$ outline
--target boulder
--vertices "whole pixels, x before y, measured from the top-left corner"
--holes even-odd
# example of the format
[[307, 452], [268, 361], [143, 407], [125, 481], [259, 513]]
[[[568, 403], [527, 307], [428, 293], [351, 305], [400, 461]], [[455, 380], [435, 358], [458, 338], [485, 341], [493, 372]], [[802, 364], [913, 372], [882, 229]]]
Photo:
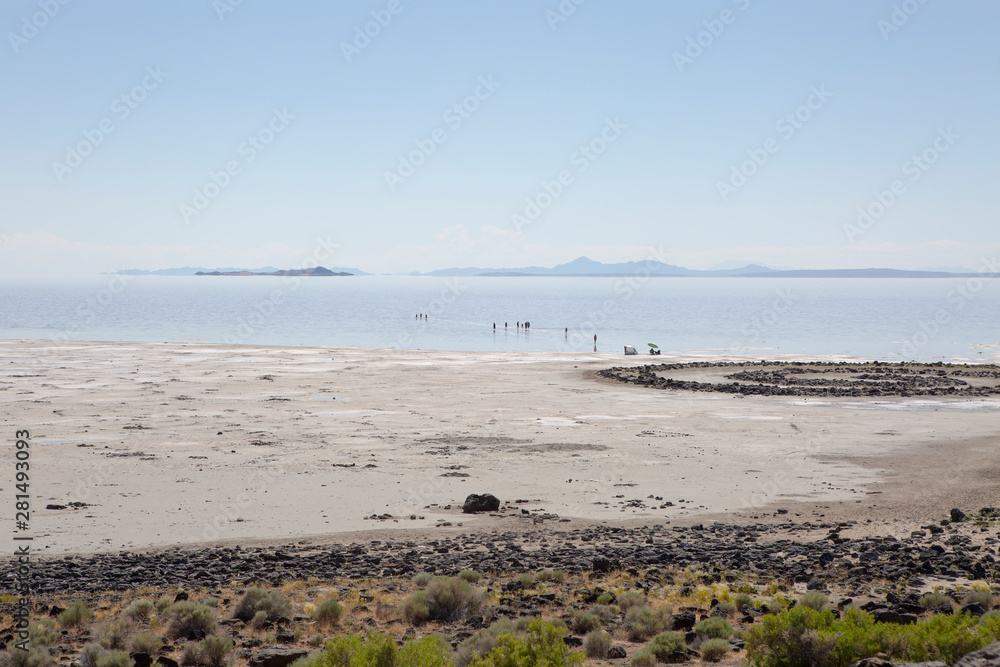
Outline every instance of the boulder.
[[963, 521], [966, 517], [965, 513], [959, 509], [953, 508], [950, 512], [951, 521], [957, 523]]
[[464, 513], [491, 512], [499, 510], [500, 506], [500, 501], [495, 495], [488, 494], [471, 494], [466, 498], [462, 508]]
[[673, 615], [671, 618], [671, 629], [675, 631], [691, 631], [697, 621], [697, 619], [694, 613], [690, 611], [685, 611]]
[[262, 649], [252, 656], [248, 666], [252, 667], [287, 667], [299, 659], [308, 655], [308, 651], [301, 649], [275, 647], [273, 648]]

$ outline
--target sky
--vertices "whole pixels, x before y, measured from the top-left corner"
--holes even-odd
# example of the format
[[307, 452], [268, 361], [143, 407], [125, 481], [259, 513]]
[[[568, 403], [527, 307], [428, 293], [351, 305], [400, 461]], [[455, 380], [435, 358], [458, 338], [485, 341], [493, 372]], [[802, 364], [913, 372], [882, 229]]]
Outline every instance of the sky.
[[87, 274], [133, 268], [306, 266], [310, 263], [388, 273], [470, 266], [500, 268], [565, 263], [581, 255], [605, 262], [653, 259], [699, 269], [749, 260], [780, 268], [976, 268], [1000, 247], [996, 217], [1000, 46], [995, 34], [1000, 4], [983, 0], [947, 3], [940, 0], [716, 0], [705, 2], [577, 0], [456, 1], [402, 0], [173, 0], [169, 2], [6, 0], [0, 5], [0, 275]]

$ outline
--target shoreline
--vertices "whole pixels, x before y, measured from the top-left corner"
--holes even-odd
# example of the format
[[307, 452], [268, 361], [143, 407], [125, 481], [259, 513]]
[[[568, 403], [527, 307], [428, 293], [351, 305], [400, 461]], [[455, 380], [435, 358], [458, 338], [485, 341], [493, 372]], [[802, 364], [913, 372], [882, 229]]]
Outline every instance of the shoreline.
[[[522, 529], [527, 521], [562, 530], [592, 526], [689, 525], [704, 521], [759, 522], [781, 507], [805, 520], [854, 520], [916, 525], [956, 507], [1000, 505], [990, 472], [1000, 470], [996, 399], [738, 397], [647, 389], [594, 377], [597, 371], [624, 363], [648, 364], [648, 357], [606, 353], [440, 352], [361, 348], [235, 346], [199, 343], [80, 343], [53, 345], [51, 341], [1, 341], [0, 397], [10, 427], [32, 431], [36, 544], [45, 557], [237, 543], [264, 544], [352, 535], [426, 535]], [[489, 492], [503, 499], [506, 518], [462, 515], [457, 508], [468, 494]], [[664, 354], [657, 363], [682, 361]]]

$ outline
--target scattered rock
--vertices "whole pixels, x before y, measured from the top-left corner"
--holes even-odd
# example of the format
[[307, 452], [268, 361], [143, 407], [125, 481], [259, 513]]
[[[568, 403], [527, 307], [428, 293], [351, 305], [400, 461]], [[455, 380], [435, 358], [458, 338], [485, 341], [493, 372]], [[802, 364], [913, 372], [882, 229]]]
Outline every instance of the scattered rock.
[[276, 647], [261, 650], [252, 656], [249, 663], [249, 667], [287, 667], [299, 659], [308, 655], [308, 651], [301, 649]]
[[486, 494], [471, 494], [466, 498], [462, 509], [464, 513], [491, 512], [499, 510], [500, 506], [500, 500], [494, 495], [488, 493]]

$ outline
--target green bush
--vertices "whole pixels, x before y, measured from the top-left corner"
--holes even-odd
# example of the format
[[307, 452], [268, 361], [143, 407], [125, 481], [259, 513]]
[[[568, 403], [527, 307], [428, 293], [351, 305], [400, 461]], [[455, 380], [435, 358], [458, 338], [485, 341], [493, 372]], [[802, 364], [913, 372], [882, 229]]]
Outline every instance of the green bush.
[[517, 579], [524, 589], [528, 589], [534, 586], [535, 580], [535, 576], [529, 573], [525, 573], [520, 575]]
[[471, 584], [479, 583], [482, 579], [483, 575], [473, 570], [463, 570], [457, 576]]
[[631, 665], [634, 667], [654, 667], [657, 663], [657, 658], [649, 651], [644, 649], [633, 656], [631, 660]]
[[96, 667], [134, 667], [134, 661], [127, 652], [120, 650], [109, 650], [101, 653], [97, 659]]
[[513, 622], [506, 618], [501, 618], [488, 627], [478, 631], [466, 640], [458, 647], [456, 657], [456, 667], [466, 667], [474, 660], [487, 654], [495, 648], [497, 639], [502, 634], [516, 634], [517, 630]]
[[617, 604], [623, 611], [627, 611], [635, 607], [639, 607], [648, 606], [648, 602], [646, 597], [641, 591], [626, 591], [617, 597]]
[[129, 640], [129, 650], [134, 653], [146, 653], [152, 655], [156, 653], [163, 645], [163, 640], [158, 636], [150, 632], [143, 632], [135, 635]]
[[626, 620], [628, 636], [631, 641], [644, 641], [668, 630], [672, 624], [671, 615], [673, 609], [669, 606], [654, 608], [634, 608], [626, 614]]
[[711, 617], [698, 623], [694, 626], [694, 630], [697, 634], [698, 638], [703, 640], [712, 639], [727, 639], [732, 636], [734, 630], [731, 624], [725, 618], [717, 617]]
[[233, 641], [228, 637], [214, 635], [205, 638], [200, 644], [199, 651], [203, 661], [212, 666], [217, 667], [225, 664], [226, 659], [234, 647]]
[[425, 587], [432, 581], [433, 577], [430, 573], [425, 572], [421, 572], [414, 575], [412, 579], [414, 584], [421, 588]]
[[605, 592], [600, 594], [596, 600], [596, 603], [600, 605], [610, 605], [615, 603], [616, 599], [613, 593]]
[[268, 620], [274, 621], [280, 618], [291, 618], [291, 602], [277, 590], [266, 591], [258, 588], [251, 588], [246, 591], [233, 610], [233, 617], [246, 622], [250, 621], [258, 611], [266, 611]]
[[259, 630], [268, 622], [268, 613], [262, 610], [255, 613], [248, 624], [252, 630]]
[[326, 600], [318, 605], [313, 612], [312, 617], [319, 625], [329, 627], [335, 626], [339, 624], [344, 614], [344, 607], [338, 600]]
[[182, 651], [179, 663], [186, 667], [190, 667], [200, 665], [202, 664], [202, 657], [199, 644], [193, 642], [185, 645]]
[[93, 613], [82, 600], [76, 600], [57, 616], [60, 625], [65, 628], [75, 627], [90, 622], [94, 617]]
[[967, 653], [1000, 639], [1000, 618], [981, 620], [966, 614], [940, 614], [911, 625], [876, 623], [871, 615], [859, 609], [847, 609], [842, 619], [836, 619], [832, 611], [818, 612], [810, 608], [798, 606], [779, 614], [765, 616], [761, 624], [752, 626], [746, 634], [748, 657], [758, 667], [809, 667], [814, 664], [830, 667], [845, 667], [858, 659], [881, 655], [892, 661], [913, 662], [940, 660], [950, 664]]
[[169, 611], [170, 622], [168, 633], [173, 639], [185, 638], [191, 640], [199, 640], [211, 634], [216, 626], [216, 619], [214, 610], [206, 605], [190, 600], [185, 600], [173, 604]]
[[932, 611], [947, 609], [953, 607], [953, 601], [951, 597], [943, 593], [934, 592], [936, 593], [927, 593], [921, 597], [920, 602], [921, 606]]
[[984, 610], [988, 611], [993, 609], [995, 605], [995, 599], [992, 592], [983, 590], [970, 590], [963, 595], [962, 604], [966, 605], [974, 603], [978, 603]]
[[0, 651], [0, 666], [5, 667], [54, 667], [56, 664], [48, 650], [41, 647], [35, 647], [26, 652], [16, 648], [10, 651]]
[[734, 602], [724, 601], [719, 601], [715, 608], [715, 612], [723, 614], [725, 616], [730, 616], [734, 614], [737, 610], [737, 606]]
[[752, 605], [753, 600], [749, 594], [745, 593], [738, 593], [734, 598], [734, 602], [738, 610], [742, 611], [746, 605]]
[[563, 582], [567, 579], [567, 574], [563, 569], [559, 569], [552, 570], [553, 579], [558, 582]]
[[157, 611], [162, 614], [168, 610], [173, 604], [173, 598], [167, 595], [162, 595], [155, 603], [155, 607]]
[[591, 658], [605, 659], [612, 644], [612, 636], [603, 630], [594, 630], [586, 635], [584, 639], [584, 650], [587, 656]]
[[566, 631], [540, 619], [533, 619], [529, 624], [524, 638], [508, 634], [499, 635], [495, 648], [483, 657], [473, 661], [470, 667], [570, 667], [584, 661], [583, 653], [571, 652], [563, 640]]
[[615, 605], [593, 605], [589, 611], [592, 614], [597, 616], [601, 621], [604, 624], [611, 622], [621, 611], [619, 607]]
[[61, 636], [59, 632], [55, 627], [55, 623], [50, 619], [43, 619], [29, 624], [28, 628], [29, 632], [30, 643], [32, 647], [46, 647], [56, 642]]
[[100, 635], [99, 642], [102, 647], [109, 650], [123, 650], [127, 647], [129, 639], [134, 631], [132, 623], [127, 619], [116, 619], [106, 626]]
[[802, 596], [797, 604], [818, 611], [822, 611], [827, 605], [829, 600], [825, 594], [817, 591], [809, 591]]
[[410, 639], [399, 649], [391, 636], [380, 633], [373, 633], [365, 637], [349, 635], [335, 637], [329, 640], [324, 649], [296, 663], [296, 667], [451, 667], [452, 662], [450, 646], [444, 638], [434, 635], [425, 636], [419, 639]]
[[87, 643], [82, 649], [78, 661], [81, 667], [97, 667], [97, 662], [104, 649], [97, 644], [93, 643]]
[[716, 661], [728, 654], [731, 649], [730, 643], [726, 639], [717, 638], [715, 639], [709, 639], [701, 643], [700, 649], [703, 659], [711, 661]]
[[123, 614], [134, 620], [142, 620], [150, 617], [155, 607], [152, 601], [145, 599], [138, 599], [130, 603]]
[[483, 602], [483, 595], [464, 580], [457, 577], [435, 577], [424, 590], [418, 591], [405, 600], [403, 606], [403, 615], [406, 620], [416, 625], [432, 620], [452, 621], [474, 614], [481, 609]]
[[537, 572], [534, 576], [534, 580], [537, 582], [546, 582], [554, 580], [555, 576], [553, 570], [549, 569], [544, 569]]
[[323, 645], [325, 641], [325, 636], [321, 633], [316, 633], [310, 637], [307, 641], [308, 645], [315, 647], [319, 647]]
[[595, 630], [601, 629], [601, 621], [599, 617], [593, 614], [574, 609], [570, 613], [571, 616], [569, 626], [573, 633], [580, 635], [584, 635]]
[[670, 662], [674, 653], [685, 650], [684, 634], [678, 632], [668, 631], [657, 634], [643, 650], [648, 651], [660, 662]]

